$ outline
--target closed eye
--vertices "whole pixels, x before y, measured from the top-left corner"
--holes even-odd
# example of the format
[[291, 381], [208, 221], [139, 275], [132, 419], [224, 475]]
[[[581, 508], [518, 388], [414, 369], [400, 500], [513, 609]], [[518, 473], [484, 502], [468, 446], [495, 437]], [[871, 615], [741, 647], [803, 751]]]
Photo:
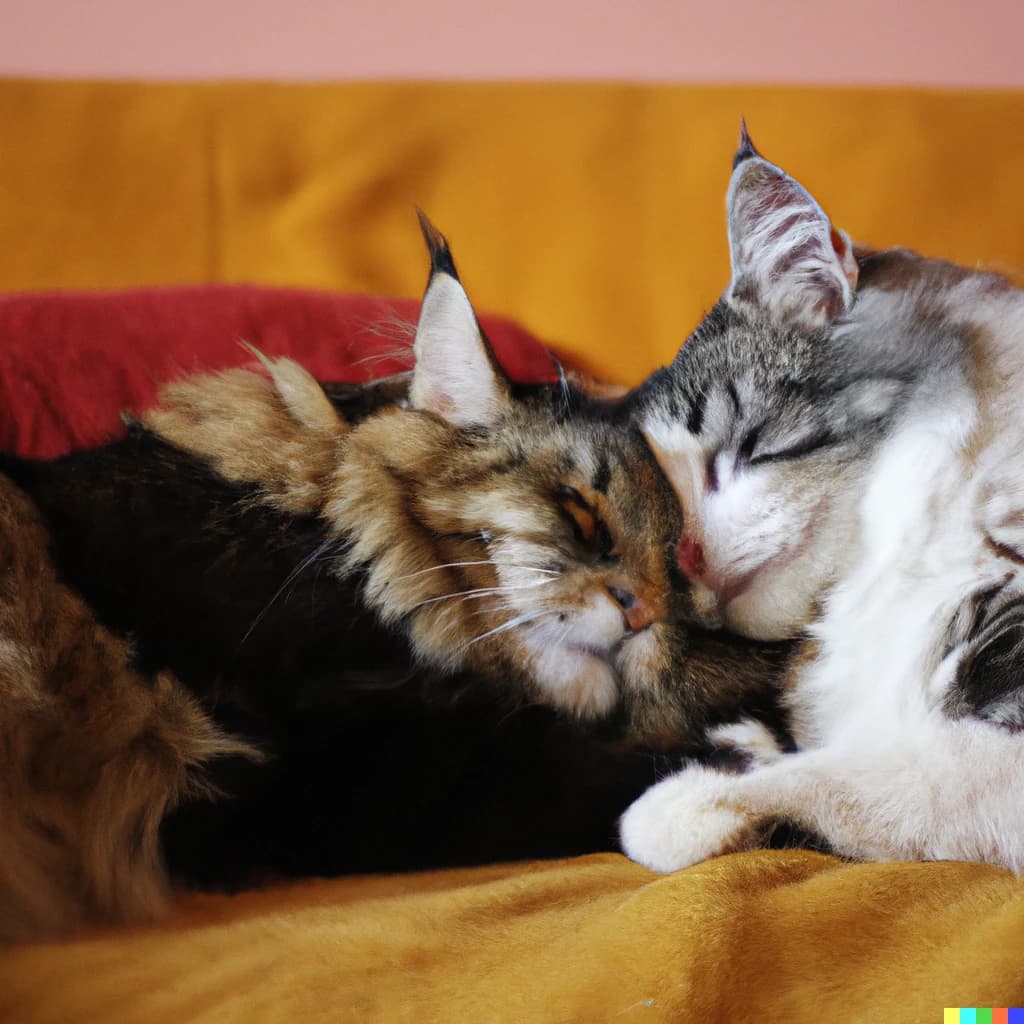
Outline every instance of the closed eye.
[[614, 541], [608, 528], [597, 512], [582, 496], [576, 489], [569, 486], [562, 486], [559, 491], [559, 506], [571, 524], [576, 542], [593, 551], [601, 557], [606, 558], [614, 555]]
[[836, 444], [838, 439], [829, 432], [824, 432], [810, 435], [792, 444], [779, 449], [755, 453], [749, 458], [748, 465], [752, 466], [774, 462], [795, 460], [823, 450]]

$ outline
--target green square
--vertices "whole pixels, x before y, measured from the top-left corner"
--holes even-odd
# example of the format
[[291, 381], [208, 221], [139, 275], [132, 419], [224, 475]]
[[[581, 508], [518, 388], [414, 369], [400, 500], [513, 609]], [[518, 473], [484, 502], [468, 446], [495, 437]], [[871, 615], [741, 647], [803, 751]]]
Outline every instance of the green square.
[[992, 1008], [978, 1008], [976, 1011], [976, 1024], [992, 1024]]

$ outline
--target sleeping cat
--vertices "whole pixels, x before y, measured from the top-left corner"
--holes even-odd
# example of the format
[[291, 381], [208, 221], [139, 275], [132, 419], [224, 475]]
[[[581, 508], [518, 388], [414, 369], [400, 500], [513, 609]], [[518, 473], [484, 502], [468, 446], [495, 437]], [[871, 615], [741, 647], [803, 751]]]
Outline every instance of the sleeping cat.
[[[417, 661], [450, 673], [468, 670], [512, 693], [583, 719], [616, 717], [623, 733], [634, 739], [692, 735], [718, 707], [734, 706], [763, 680], [772, 657], [749, 643], [678, 625], [692, 614], [687, 597], [671, 585], [673, 539], [679, 528], [678, 504], [624, 407], [591, 399], [564, 378], [554, 385], [521, 385], [505, 377], [479, 327], [443, 237], [423, 221], [433, 264], [414, 345], [415, 365], [405, 398], [394, 380], [374, 386], [386, 395], [356, 422], [342, 417], [313, 378], [291, 360], [263, 361], [268, 377], [243, 369], [193, 378], [167, 387], [128, 443], [150, 489], [139, 492], [151, 505], [132, 511], [132, 532], [141, 537], [117, 574], [105, 570], [114, 545], [91, 530], [133, 540], [117, 508], [131, 482], [102, 485], [120, 454], [115, 446], [47, 463], [24, 463], [10, 470], [46, 512], [67, 578], [109, 604], [104, 588], [125, 590], [117, 581], [157, 544], [158, 506], [173, 500], [176, 452], [185, 450], [224, 480], [250, 490], [240, 505], [310, 518], [306, 553], [331, 586], [343, 585], [363, 612], [361, 622], [342, 616], [333, 629], [359, 640], [373, 617], [389, 635], [407, 636]], [[143, 612], [118, 605], [113, 617], [136, 616], [118, 628], [137, 630], [149, 614], [181, 615], [163, 604]], [[68, 488], [83, 500], [103, 501], [104, 517], [75, 515]], [[173, 580], [180, 568], [180, 552], [163, 545], [160, 578]], [[151, 603], [144, 578], [132, 582], [134, 591]]]
[[[567, 821], [578, 811], [594, 829], [587, 788], [626, 764], [628, 783], [613, 790], [617, 801], [653, 770], [586, 740], [575, 746], [564, 725], [523, 706], [534, 703], [606, 724], [626, 743], [685, 743], [752, 694], [764, 693], [778, 652], [679, 623], [687, 605], [670, 587], [671, 540], [679, 528], [678, 508], [643, 441], [614, 406], [588, 399], [569, 384], [522, 386], [507, 380], [489, 351], [442, 238], [425, 224], [433, 265], [415, 341], [416, 366], [408, 383], [388, 382], [333, 402], [297, 363], [264, 360], [267, 375], [239, 369], [174, 384], [121, 442], [49, 462], [5, 459], [3, 480], [5, 561], [1, 649], [9, 669], [2, 740], [8, 762], [0, 788], [6, 831], [0, 843], [0, 934], [8, 938], [59, 930], [86, 919], [132, 920], [158, 914], [167, 888], [157, 829], [176, 801], [187, 805], [163, 824], [173, 863], [188, 876], [221, 857], [231, 872], [288, 869], [309, 871], [422, 865], [408, 859], [369, 864], [329, 848], [339, 837], [320, 818], [368, 828], [415, 807], [432, 782], [442, 798], [466, 788], [436, 769], [447, 752], [416, 744], [417, 708], [431, 730], [452, 706], [463, 741], [478, 721], [494, 731], [517, 706], [536, 727], [511, 731], [538, 761], [573, 780], [549, 784]], [[456, 809], [404, 839], [431, 850], [423, 861], [494, 855], [495, 848], [456, 834], [475, 820]], [[394, 763], [407, 763], [401, 790], [385, 790], [373, 817], [362, 819], [348, 804]], [[187, 801], [212, 783], [230, 796], [205, 816]], [[347, 762], [335, 749], [360, 735], [365, 758]], [[253, 835], [280, 844], [261, 861], [251, 850]], [[509, 749], [500, 731], [482, 734], [486, 747]], [[364, 772], [357, 778], [329, 774], [334, 762]], [[280, 847], [310, 841], [295, 861]], [[393, 742], [413, 735], [411, 761]], [[390, 734], [391, 714], [403, 716], [403, 730]], [[487, 766], [492, 779], [517, 768]], [[538, 851], [510, 847], [509, 857]]]
[[867, 859], [978, 860], [1024, 872], [1024, 294], [998, 276], [916, 256], [908, 251], [857, 252], [800, 185], [757, 153], [744, 131], [727, 199], [733, 281], [669, 369], [648, 383], [638, 415], [685, 511], [676, 557], [701, 612], [753, 637], [807, 636], [789, 674], [785, 698], [798, 750], [786, 753], [751, 719], [716, 730], [715, 739], [746, 754], [752, 769], [732, 777], [698, 765], [659, 783], [631, 807], [620, 824], [625, 851], [658, 871], [674, 870], [717, 854], [758, 846], [775, 821], [793, 821], [821, 836], [840, 854]]

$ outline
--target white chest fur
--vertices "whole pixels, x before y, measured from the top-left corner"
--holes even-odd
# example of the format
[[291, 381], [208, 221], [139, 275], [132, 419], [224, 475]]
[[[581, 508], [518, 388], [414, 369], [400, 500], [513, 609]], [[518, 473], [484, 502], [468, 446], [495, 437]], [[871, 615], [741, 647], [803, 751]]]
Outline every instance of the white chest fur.
[[844, 742], [859, 744], [881, 730], [906, 730], [937, 713], [941, 697], [930, 684], [944, 652], [945, 630], [965, 597], [1005, 569], [985, 544], [984, 532], [978, 528], [979, 481], [972, 479], [974, 460], [969, 456], [973, 405], [965, 392], [936, 415], [910, 419], [879, 452], [869, 472], [860, 512], [860, 551], [851, 571], [828, 597], [823, 618], [811, 629], [820, 655], [797, 682], [792, 698], [796, 739], [803, 749]]

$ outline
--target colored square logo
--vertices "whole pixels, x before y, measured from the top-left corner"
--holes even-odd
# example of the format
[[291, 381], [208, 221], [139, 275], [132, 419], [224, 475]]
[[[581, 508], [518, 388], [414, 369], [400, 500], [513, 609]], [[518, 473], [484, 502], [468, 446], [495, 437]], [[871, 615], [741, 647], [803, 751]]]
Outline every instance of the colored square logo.
[[943, 1013], [943, 1024], [1024, 1024], [1024, 1008], [967, 1008], [963, 1007], [951, 1008], [946, 1007]]

